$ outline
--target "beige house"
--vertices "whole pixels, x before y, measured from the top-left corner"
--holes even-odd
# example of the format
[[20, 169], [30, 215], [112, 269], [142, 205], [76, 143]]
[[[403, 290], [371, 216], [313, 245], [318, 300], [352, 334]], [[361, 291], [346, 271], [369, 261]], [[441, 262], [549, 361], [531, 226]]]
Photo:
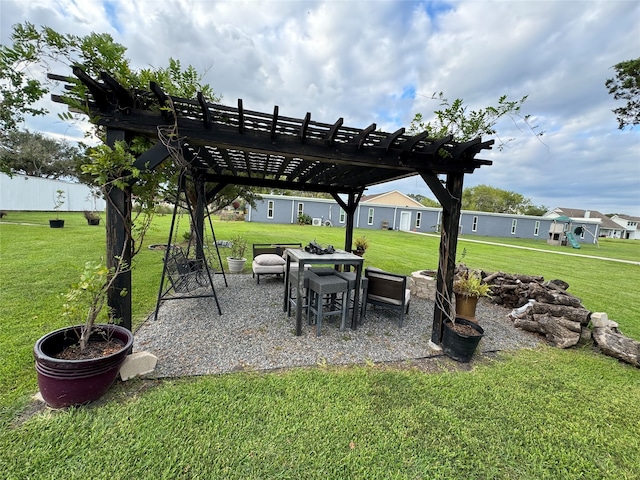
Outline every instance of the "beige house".
[[360, 204], [384, 205], [389, 206], [412, 207], [424, 208], [424, 205], [408, 196], [394, 189], [393, 191], [369, 195], [363, 195]]

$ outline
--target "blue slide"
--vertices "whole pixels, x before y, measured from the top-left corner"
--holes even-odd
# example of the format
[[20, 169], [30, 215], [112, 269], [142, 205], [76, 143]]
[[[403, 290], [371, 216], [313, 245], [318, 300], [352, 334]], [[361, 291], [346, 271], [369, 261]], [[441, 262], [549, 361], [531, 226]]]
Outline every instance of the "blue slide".
[[579, 249], [580, 247], [580, 245], [572, 232], [567, 232], [566, 235], [568, 241], [571, 246], [575, 249]]

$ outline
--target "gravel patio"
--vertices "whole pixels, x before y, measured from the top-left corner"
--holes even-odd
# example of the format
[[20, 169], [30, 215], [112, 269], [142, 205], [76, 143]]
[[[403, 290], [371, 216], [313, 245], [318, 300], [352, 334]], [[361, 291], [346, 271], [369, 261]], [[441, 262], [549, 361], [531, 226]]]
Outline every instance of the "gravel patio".
[[[215, 374], [247, 370], [267, 370], [328, 364], [359, 364], [423, 359], [442, 355], [428, 347], [433, 317], [433, 302], [412, 296], [409, 313], [405, 318], [403, 327], [399, 329], [394, 312], [369, 306], [364, 324], [353, 330], [340, 331], [338, 322], [323, 323], [322, 335], [316, 338], [314, 326], [310, 326], [303, 318], [303, 334], [295, 337], [295, 319], [282, 311], [284, 288], [282, 281], [275, 277], [263, 277], [258, 286], [251, 274], [227, 275], [228, 288], [221, 275], [215, 275], [214, 282], [223, 315], [218, 314], [213, 298], [171, 300], [162, 303], [157, 320], [152, 315], [136, 330], [134, 351], [147, 351], [157, 356], [158, 362], [155, 371], [146, 378], [160, 378]], [[477, 316], [485, 331], [476, 354], [536, 347], [543, 341], [534, 334], [515, 328], [508, 316], [510, 310], [494, 305], [483, 299], [478, 305]]]

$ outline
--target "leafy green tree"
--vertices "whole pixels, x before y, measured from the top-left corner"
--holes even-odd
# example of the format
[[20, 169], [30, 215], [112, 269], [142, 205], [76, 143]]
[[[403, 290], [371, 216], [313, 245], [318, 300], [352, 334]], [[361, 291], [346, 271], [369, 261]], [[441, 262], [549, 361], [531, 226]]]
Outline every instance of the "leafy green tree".
[[408, 194], [409, 197], [417, 201], [423, 205], [427, 207], [432, 207], [439, 208], [440, 204], [436, 201], [420, 194]]
[[78, 165], [87, 160], [80, 147], [46, 137], [39, 133], [34, 133], [27, 130], [11, 130], [0, 135], [0, 171], [10, 175], [15, 173], [48, 178], [76, 177]]
[[622, 100], [627, 102], [625, 106], [612, 110], [616, 115], [619, 125], [618, 129], [623, 129], [627, 126], [634, 126], [640, 124], [640, 58], [621, 62], [613, 66], [617, 76], [606, 80], [605, 85], [615, 100]]
[[[431, 97], [440, 102], [440, 109], [433, 112], [435, 116], [432, 120], [426, 121], [421, 113], [416, 113], [410, 125], [409, 132], [414, 133], [428, 131], [431, 137], [437, 138], [452, 134], [456, 141], [464, 142], [480, 137], [497, 135], [496, 124], [503, 117], [511, 118], [515, 122], [520, 119], [536, 136], [541, 137], [544, 132], [538, 131], [536, 127], [529, 124], [530, 115], [522, 113], [522, 108], [528, 97], [524, 96], [518, 100], [509, 100], [507, 95], [501, 96], [495, 105], [476, 110], [469, 110], [462, 99], [458, 98], [451, 102], [441, 92]], [[503, 140], [498, 136], [498, 147], [501, 151], [512, 139]]]
[[500, 189], [486, 185], [479, 185], [474, 187], [464, 188], [462, 196], [462, 208], [468, 210], [499, 213], [517, 214], [540, 215], [548, 210], [544, 206], [536, 207], [532, 204], [531, 200], [518, 193]]

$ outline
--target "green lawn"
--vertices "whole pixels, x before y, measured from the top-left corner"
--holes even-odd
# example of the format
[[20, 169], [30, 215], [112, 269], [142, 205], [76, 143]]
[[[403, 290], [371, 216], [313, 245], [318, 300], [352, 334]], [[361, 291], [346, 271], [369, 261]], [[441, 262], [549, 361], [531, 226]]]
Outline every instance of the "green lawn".
[[[35, 225], [0, 224], [0, 429], [0, 478], [16, 478], [503, 478], [507, 479], [574, 478], [640, 478], [640, 422], [632, 407], [640, 403], [640, 371], [584, 348], [565, 351], [549, 348], [506, 354], [466, 372], [427, 374], [413, 368], [392, 368], [372, 365], [343, 368], [314, 368], [275, 373], [242, 373], [158, 382], [155, 386], [139, 380], [117, 385], [99, 405], [60, 412], [42, 412], [23, 420], [24, 412], [37, 388], [31, 350], [38, 337], [65, 324], [59, 316], [62, 294], [76, 277], [85, 261], [104, 255], [104, 227], [89, 227], [81, 214], [60, 214], [67, 222], [61, 231], [47, 228], [48, 213], [11, 213], [5, 220]], [[465, 250], [464, 262], [473, 267], [564, 279], [589, 310], [607, 312], [628, 335], [640, 340], [639, 266], [468, 242], [464, 238], [487, 240], [558, 251], [634, 260], [640, 259], [640, 242], [607, 240], [575, 250], [534, 241], [464, 237], [459, 244], [459, 255]], [[403, 273], [436, 267], [439, 238], [401, 232], [359, 230], [370, 240], [364, 263]], [[242, 232], [250, 243], [316, 241], [342, 248], [345, 229], [223, 222], [215, 222], [217, 240], [230, 239]], [[133, 296], [134, 323], [138, 325], [154, 307], [161, 271], [161, 253], [144, 249], [135, 261]], [[147, 243], [165, 242], [171, 216], [158, 217]], [[188, 229], [187, 220], [181, 220], [180, 230]], [[442, 358], [444, 371], [452, 363]]]

